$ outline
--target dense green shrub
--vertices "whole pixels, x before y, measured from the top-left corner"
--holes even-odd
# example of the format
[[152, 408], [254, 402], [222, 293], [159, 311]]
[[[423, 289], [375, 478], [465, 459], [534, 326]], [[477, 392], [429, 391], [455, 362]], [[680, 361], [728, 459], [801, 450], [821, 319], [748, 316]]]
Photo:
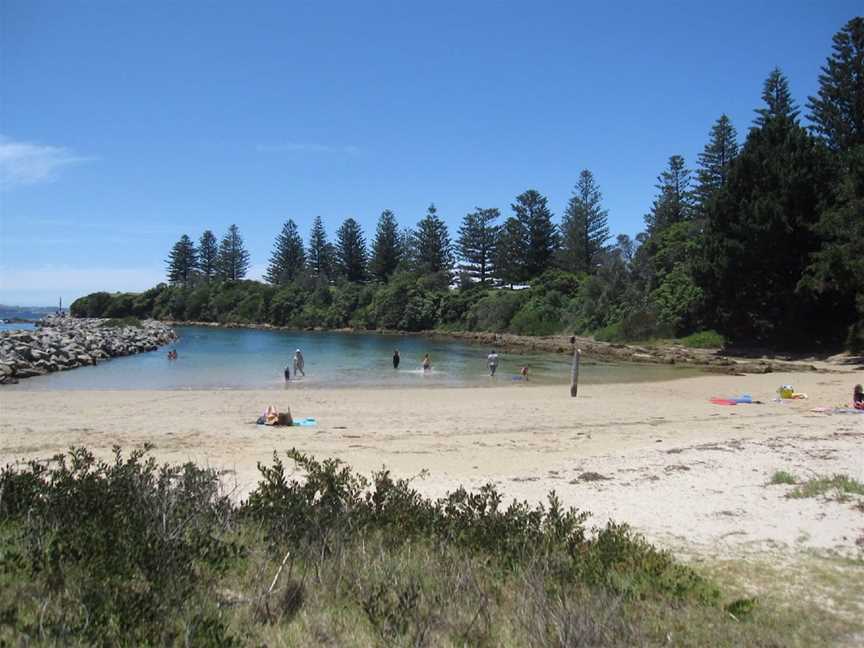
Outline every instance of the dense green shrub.
[[679, 340], [684, 346], [692, 348], [721, 348], [725, 346], [726, 342], [725, 338], [714, 330], [707, 330], [694, 333]]
[[527, 299], [527, 292], [519, 290], [500, 289], [489, 293], [471, 306], [466, 317], [469, 329], [475, 331], [481, 331], [502, 332], [508, 330], [511, 320]]
[[104, 312], [110, 307], [112, 300], [112, 294], [105, 292], [96, 292], [80, 298], [72, 302], [70, 309], [71, 314], [76, 317], [103, 317]]
[[335, 552], [349, 534], [362, 536], [369, 532], [383, 533], [390, 543], [402, 543], [420, 540], [488, 555], [510, 570], [539, 561], [555, 565], [555, 572], [563, 582], [582, 582], [603, 587], [629, 597], [662, 595], [685, 599], [693, 597], [703, 602], [713, 602], [718, 596], [717, 590], [688, 568], [678, 565], [668, 553], [659, 551], [624, 525], [609, 524], [591, 539], [584, 526], [588, 515], [572, 508], [564, 510], [554, 492], [548, 495], [548, 507], [514, 501], [505, 508], [496, 487], [489, 483], [472, 494], [462, 487], [435, 501], [424, 498], [405, 480], [394, 480], [386, 470], [373, 474], [371, 481], [356, 474], [338, 460], [326, 459], [322, 463], [292, 448], [287, 455], [305, 472], [304, 479], [290, 479], [280, 458], [274, 453], [273, 466], [258, 465], [263, 478], [240, 512], [265, 527], [268, 539], [275, 546], [308, 547], [315, 554]]
[[649, 299], [657, 318], [658, 325], [677, 334], [692, 330], [696, 323], [696, 318], [703, 301], [703, 291], [696, 284], [690, 274], [679, 265], [670, 272], [664, 276], [658, 288], [651, 293]]
[[4, 568], [40, 580], [44, 609], [37, 628], [24, 623], [23, 632], [60, 640], [71, 636], [102, 644], [174, 643], [181, 630], [168, 621], [178, 618], [208, 573], [218, 574], [241, 550], [225, 536], [233, 512], [229, 500], [221, 494], [219, 481], [214, 471], [200, 469], [192, 465], [158, 467], [153, 459], [144, 459], [144, 451], [134, 451], [125, 460], [117, 449], [113, 463], [99, 461], [85, 449], [73, 449], [68, 456], [56, 456], [51, 467], [32, 461], [24, 471], [6, 467], [0, 474], [0, 519], [13, 526], [13, 536], [21, 552], [14, 561], [4, 561]]

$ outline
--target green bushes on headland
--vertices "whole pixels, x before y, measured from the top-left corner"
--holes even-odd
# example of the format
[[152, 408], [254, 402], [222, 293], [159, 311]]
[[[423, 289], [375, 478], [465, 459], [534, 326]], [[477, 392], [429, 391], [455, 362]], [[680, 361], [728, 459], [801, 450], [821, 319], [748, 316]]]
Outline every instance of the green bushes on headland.
[[275, 286], [250, 280], [201, 283], [194, 286], [174, 286], [163, 284], [142, 293], [94, 293], [72, 302], [72, 316], [121, 318], [127, 316], [179, 321], [248, 324], [265, 324], [295, 328], [347, 328], [416, 331], [436, 329], [466, 331], [507, 332], [527, 335], [572, 334], [590, 334], [599, 320], [585, 315], [585, 292], [593, 290], [598, 279], [551, 270], [521, 289], [468, 287], [450, 289], [445, 280], [405, 272], [394, 275], [388, 283], [363, 285], [340, 281], [331, 283], [304, 275], [285, 285]]
[[[514, 502], [506, 506], [492, 484], [472, 493], [461, 488], [435, 501], [384, 470], [366, 479], [334, 459], [321, 462], [293, 450], [287, 455], [306, 475], [294, 478], [277, 455], [270, 466], [262, 466], [259, 486], [239, 506], [224, 494], [216, 471], [193, 466], [158, 466], [145, 449], [104, 463], [82, 448], [47, 462], [5, 467], [0, 476], [0, 643], [134, 645], [411, 645], [415, 646], [666, 645], [671, 635], [680, 645], [762, 645], [777, 639], [775, 614], [749, 601], [747, 616], [731, 617], [716, 586], [623, 526], [611, 523], [592, 531], [585, 526], [586, 514], [563, 508], [553, 492], [545, 506]], [[826, 639], [799, 619], [787, 630], [817, 641]]]

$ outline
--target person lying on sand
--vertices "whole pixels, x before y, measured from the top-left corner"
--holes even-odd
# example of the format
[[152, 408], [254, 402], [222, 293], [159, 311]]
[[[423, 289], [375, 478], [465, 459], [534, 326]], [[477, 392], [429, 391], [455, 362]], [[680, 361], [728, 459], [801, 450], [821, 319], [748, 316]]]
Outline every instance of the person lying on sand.
[[293, 425], [293, 420], [289, 409], [285, 412], [279, 412], [274, 406], [269, 405], [262, 416], [257, 419], [256, 423], [271, 426], [289, 426]]

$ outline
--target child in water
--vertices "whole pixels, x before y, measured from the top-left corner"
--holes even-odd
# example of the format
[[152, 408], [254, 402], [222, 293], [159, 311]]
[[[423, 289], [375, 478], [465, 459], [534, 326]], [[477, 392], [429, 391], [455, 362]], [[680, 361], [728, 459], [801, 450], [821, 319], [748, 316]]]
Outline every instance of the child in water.
[[422, 361], [422, 367], [424, 372], [430, 372], [431, 370], [431, 361], [430, 357], [428, 353], [426, 353]]

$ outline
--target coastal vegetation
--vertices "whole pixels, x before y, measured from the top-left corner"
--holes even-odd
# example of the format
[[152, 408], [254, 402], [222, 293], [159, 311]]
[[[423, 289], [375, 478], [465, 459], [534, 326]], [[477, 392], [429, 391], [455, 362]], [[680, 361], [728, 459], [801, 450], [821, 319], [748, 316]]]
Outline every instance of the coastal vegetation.
[[367, 479], [336, 460], [319, 461], [293, 449], [286, 454], [297, 474], [276, 454], [270, 465], [261, 465], [258, 487], [239, 503], [222, 489], [225, 475], [193, 465], [158, 465], [145, 448], [124, 455], [118, 448], [112, 461], [102, 461], [82, 447], [48, 461], [6, 466], [0, 476], [0, 641], [40, 644], [183, 645], [211, 646], [258, 644], [429, 646], [710, 645], [759, 646], [825, 644], [854, 629], [844, 622], [813, 623], [820, 613], [811, 609], [807, 615], [721, 590], [715, 582], [651, 545], [623, 524], [587, 527], [587, 513], [563, 508], [553, 492], [546, 505], [506, 504], [492, 484], [472, 493], [460, 488], [434, 501], [418, 493], [411, 480], [397, 479], [384, 468]]
[[721, 341], [779, 347], [810, 346], [864, 348], [864, 88], [864, 17], [854, 17], [834, 37], [833, 49], [819, 78], [819, 91], [807, 100], [805, 124], [783, 71], [774, 68], [764, 83], [762, 102], [742, 144], [729, 117], [722, 113], [713, 125], [693, 173], [681, 155], [673, 154], [658, 177], [657, 191], [640, 234], [611, 236], [599, 184], [590, 170], [583, 170], [558, 223], [542, 193], [530, 188], [515, 197], [509, 217], [494, 207], [480, 207], [465, 215], [454, 240], [434, 204], [412, 229], [401, 229], [392, 211], [383, 211], [370, 245], [355, 219], [344, 220], [331, 243], [322, 220], [316, 217], [307, 245], [293, 220], [287, 220], [276, 240], [263, 283], [244, 279], [250, 262], [237, 226], [233, 224], [218, 247], [213, 233], [205, 230], [197, 245], [185, 233], [169, 252], [167, 282], [141, 294], [92, 293], [72, 304], [73, 315], [95, 317], [140, 316], [192, 321], [254, 323], [301, 327], [419, 330], [432, 329], [547, 334], [594, 334], [600, 340], [619, 341], [691, 336], [692, 344]]

